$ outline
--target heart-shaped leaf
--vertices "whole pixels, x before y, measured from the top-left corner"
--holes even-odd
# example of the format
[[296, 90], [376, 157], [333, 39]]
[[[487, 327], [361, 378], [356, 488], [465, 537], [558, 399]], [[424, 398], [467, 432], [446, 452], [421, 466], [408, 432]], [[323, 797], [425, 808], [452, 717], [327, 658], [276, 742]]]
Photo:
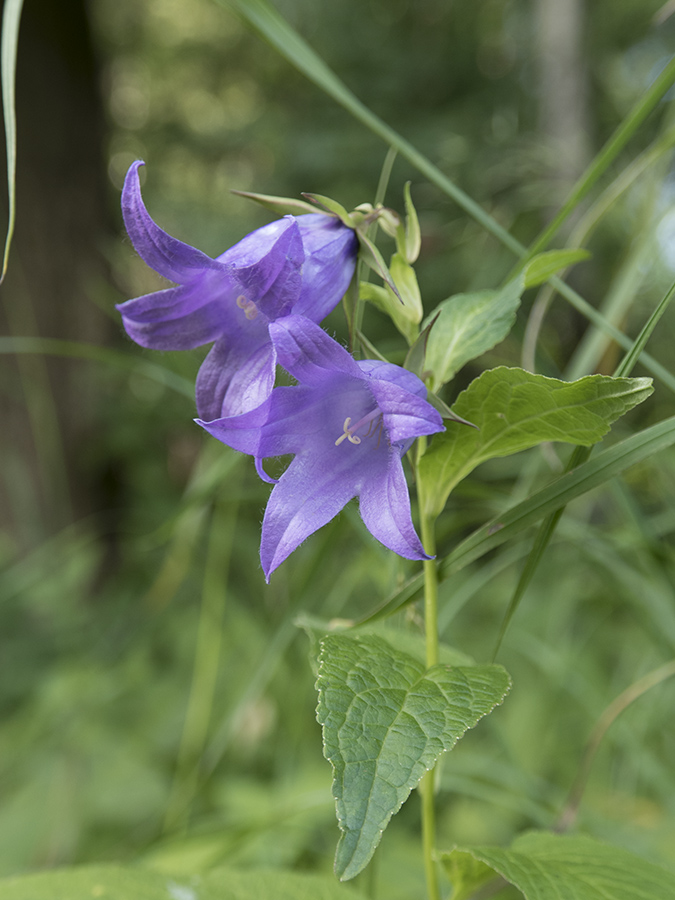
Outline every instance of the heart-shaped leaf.
[[674, 874], [627, 851], [584, 836], [562, 835], [544, 832], [533, 832], [520, 836], [510, 849], [491, 847], [462, 848], [443, 855], [442, 859], [451, 879], [456, 879], [451, 900], [463, 900], [486, 879], [486, 865], [519, 889], [527, 900], [664, 900], [675, 897], [675, 878]]
[[598, 375], [588, 376], [573, 382], [565, 382], [530, 373], [518, 368], [499, 367], [485, 372], [471, 383], [451, 407], [452, 412], [474, 424], [477, 429], [449, 425], [446, 432], [435, 436], [418, 469], [418, 475], [423, 485], [427, 513], [435, 517], [441, 512], [453, 487], [481, 463], [489, 459], [509, 455], [547, 441], [559, 441], [588, 446], [600, 440], [608, 431], [611, 423], [652, 394], [651, 378], [616, 378]]
[[410, 793], [443, 752], [451, 749], [461, 736], [500, 703], [511, 685], [509, 676], [501, 666], [461, 666], [438, 665], [426, 670], [423, 664], [373, 635], [329, 635], [322, 640], [317, 688], [320, 694], [316, 717], [323, 727], [324, 754], [333, 767], [333, 788], [339, 825], [342, 832], [336, 853], [335, 872], [343, 881], [355, 876], [368, 864], [392, 815], [397, 812]]

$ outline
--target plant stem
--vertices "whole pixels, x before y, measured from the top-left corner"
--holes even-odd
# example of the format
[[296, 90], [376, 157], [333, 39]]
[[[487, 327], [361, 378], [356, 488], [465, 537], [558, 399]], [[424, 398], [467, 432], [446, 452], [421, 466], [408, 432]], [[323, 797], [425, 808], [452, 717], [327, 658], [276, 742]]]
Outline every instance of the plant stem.
[[[425, 621], [426, 643], [426, 663], [428, 668], [438, 664], [439, 643], [438, 636], [438, 576], [435, 558], [424, 561], [423, 565], [425, 585]], [[430, 556], [435, 556], [436, 551], [434, 521], [427, 513], [423, 513], [421, 521], [422, 540], [425, 550]]]
[[[434, 803], [435, 781], [435, 767], [425, 774], [420, 784], [420, 790], [422, 801], [422, 831], [423, 853], [428, 896], [429, 900], [440, 900], [437, 865], [434, 858], [435, 848], [435, 816]], [[438, 664], [439, 651], [438, 630], [438, 577], [435, 559], [424, 560], [425, 605], [426, 661], [427, 669]], [[435, 556], [435, 519], [426, 512], [424, 500], [420, 495], [422, 542], [427, 553], [431, 556]]]

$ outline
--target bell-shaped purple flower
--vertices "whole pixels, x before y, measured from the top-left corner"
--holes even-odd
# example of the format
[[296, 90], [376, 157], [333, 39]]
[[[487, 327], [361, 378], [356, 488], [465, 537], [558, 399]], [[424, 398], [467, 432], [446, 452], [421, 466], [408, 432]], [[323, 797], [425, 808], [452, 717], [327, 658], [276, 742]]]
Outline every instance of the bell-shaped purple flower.
[[426, 387], [414, 374], [392, 364], [376, 361], [357, 361], [308, 318], [292, 315], [270, 324], [270, 332], [281, 365], [298, 381], [298, 385], [277, 387], [260, 407], [243, 415], [198, 423], [226, 445], [255, 457], [260, 474], [265, 477], [260, 462], [263, 458], [291, 454], [295, 456], [273, 489], [264, 516], [261, 545], [261, 561], [266, 578], [312, 533], [329, 521], [356, 495], [365, 525], [378, 540], [399, 555], [412, 559], [428, 559], [412, 523], [409, 496], [401, 459], [416, 437], [442, 431], [444, 427], [439, 413], [426, 401]]
[[318, 323], [335, 307], [346, 291], [354, 271], [358, 244], [354, 231], [332, 216], [321, 214], [287, 216], [255, 231], [215, 259], [171, 237], [153, 222], [142, 201], [138, 171], [142, 162], [137, 160], [128, 170], [122, 194], [122, 209], [126, 227], [136, 251], [150, 267], [178, 286], [132, 299], [118, 306], [127, 334], [141, 346], [161, 350], [183, 350], [214, 342], [200, 369], [195, 387], [198, 415], [207, 420], [244, 413], [256, 407], [269, 396], [274, 384], [276, 355], [269, 333], [269, 323], [295, 312]]

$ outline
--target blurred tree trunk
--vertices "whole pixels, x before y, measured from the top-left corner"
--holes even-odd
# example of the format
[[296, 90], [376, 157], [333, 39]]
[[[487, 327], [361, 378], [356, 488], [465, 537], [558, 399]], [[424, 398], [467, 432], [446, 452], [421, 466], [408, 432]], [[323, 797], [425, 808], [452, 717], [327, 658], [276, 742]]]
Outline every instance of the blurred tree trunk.
[[538, 63], [539, 126], [549, 155], [553, 202], [557, 206], [564, 200], [571, 187], [589, 162], [590, 152], [587, 70], [584, 58], [584, 0], [536, 0], [536, 44]]
[[[3, 333], [103, 343], [108, 332], [107, 318], [91, 300], [107, 275], [101, 249], [107, 230], [105, 167], [103, 161], [104, 114], [99, 90], [98, 69], [92, 43], [85, 0], [26, 0], [20, 31], [17, 82], [18, 147], [17, 170], [17, 224], [7, 280], [1, 287], [0, 324]], [[91, 419], [95, 390], [91, 367], [72, 360], [34, 355], [1, 358], [0, 447], [3, 463], [0, 484], [0, 529], [12, 533], [17, 547], [26, 547], [92, 509], [92, 498], [81, 450]]]

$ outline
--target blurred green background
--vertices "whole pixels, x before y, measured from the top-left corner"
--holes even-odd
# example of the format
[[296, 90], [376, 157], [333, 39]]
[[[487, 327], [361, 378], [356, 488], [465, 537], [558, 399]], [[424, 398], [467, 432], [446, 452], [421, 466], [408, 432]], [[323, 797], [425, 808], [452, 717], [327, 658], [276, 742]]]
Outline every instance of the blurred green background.
[[[166, 231], [214, 256], [270, 218], [263, 210], [229, 193], [231, 188], [292, 196], [306, 190], [332, 196], [349, 208], [373, 199], [387, 147], [310, 84], [221, 4], [208, 0], [26, 0], [19, 50], [18, 90], [19, 150], [17, 235], [1, 302], [0, 655], [0, 875], [93, 860], [135, 860], [176, 872], [198, 871], [224, 862], [330, 871], [337, 831], [315, 707], [312, 643], [296, 620], [304, 613], [324, 619], [357, 616], [372, 608], [415, 569], [374, 543], [352, 505], [292, 556], [265, 587], [258, 560], [259, 527], [268, 491], [249, 464], [195, 427], [192, 384], [205, 350], [161, 354], [135, 347], [125, 336], [113, 304], [159, 287], [161, 281], [137, 258], [121, 226], [118, 195], [129, 163], [146, 159], [144, 198], [151, 214]], [[335, 3], [285, 0], [276, 6], [359, 97], [524, 242], [532, 241], [575, 180], [674, 52], [675, 6], [655, 0], [341, 0]], [[553, 826], [564, 805], [592, 727], [605, 707], [636, 679], [675, 656], [674, 459], [663, 454], [606, 490], [572, 504], [497, 658], [515, 678], [506, 703], [464, 739], [442, 765], [439, 843], [506, 842], [522, 828]], [[569, 277], [576, 288], [629, 334], [635, 334], [672, 281], [675, 264], [672, 97], [667, 96], [561, 236], [570, 239], [598, 198], [618, 195], [583, 241], [594, 256]], [[675, 684], [664, 683], [624, 712], [603, 742], [580, 812], [580, 827], [675, 867]], [[403, 184], [410, 179], [424, 239], [417, 271], [427, 310], [453, 293], [498, 285], [514, 262], [512, 255], [400, 159], [394, 166], [386, 203], [401, 209]], [[527, 537], [464, 571], [442, 587], [444, 639], [480, 660], [489, 659], [529, 541]], [[440, 552], [548, 479], [558, 459], [550, 449], [487, 464], [458, 489], [439, 524]], [[585, 320], [558, 297], [547, 311], [533, 356], [538, 372], [563, 377], [613, 369], [619, 352], [586, 334]], [[388, 829], [376, 860], [381, 896], [408, 898], [422, 883], [415, 796]], [[447, 399], [486, 366], [519, 363], [535, 295], [530, 291], [510, 339], [461, 373]], [[660, 386], [651, 400], [615, 429], [613, 438], [673, 414], [672, 393]], [[404, 343], [377, 311], [366, 312], [366, 333], [398, 362]], [[672, 369], [673, 315], [668, 313], [648, 349]], [[419, 629], [419, 614], [412, 606], [395, 625]], [[327, 325], [339, 337], [345, 330], [337, 310]], [[632, 165], [636, 175], [619, 197], [620, 180]], [[70, 343], [29, 345], [27, 337]]]

